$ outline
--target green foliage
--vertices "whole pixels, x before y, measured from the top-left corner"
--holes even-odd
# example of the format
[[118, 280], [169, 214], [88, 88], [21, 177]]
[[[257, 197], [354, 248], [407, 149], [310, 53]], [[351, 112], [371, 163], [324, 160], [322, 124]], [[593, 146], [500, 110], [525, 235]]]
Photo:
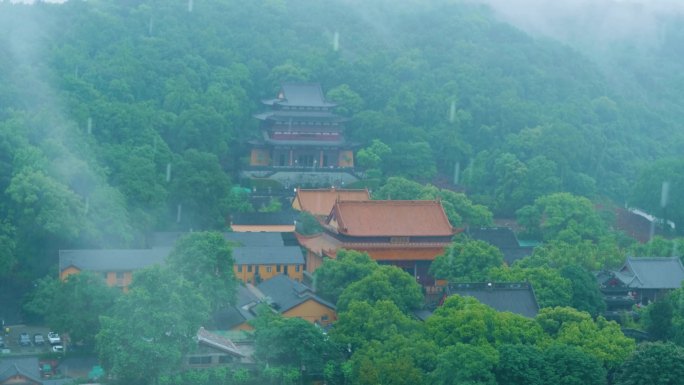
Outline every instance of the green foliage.
[[649, 335], [652, 340], [666, 341], [673, 337], [673, 325], [674, 307], [670, 296], [648, 305], [642, 314], [643, 314], [641, 321]]
[[278, 212], [282, 210], [282, 204], [280, 200], [276, 198], [271, 198], [266, 206], [259, 208], [258, 212], [265, 212], [263, 213], [274, 212]]
[[425, 338], [418, 330], [411, 334], [395, 334], [388, 335], [386, 340], [382, 341], [372, 340], [359, 349], [355, 349], [349, 362], [350, 372], [350, 377], [354, 383], [377, 384], [375, 383], [392, 384], [429, 383], [428, 376], [436, 367], [437, 360], [440, 350], [435, 343]]
[[475, 204], [464, 194], [444, 189], [440, 190], [433, 186], [427, 184], [421, 194], [419, 199], [439, 199], [441, 202], [452, 226], [459, 227], [467, 225], [475, 227], [484, 227], [491, 226], [493, 222], [493, 216], [490, 210], [486, 206]]
[[15, 253], [16, 246], [15, 233], [16, 229], [13, 225], [5, 220], [0, 220], [0, 277], [10, 272], [16, 263], [17, 259]]
[[544, 330], [548, 334], [557, 342], [567, 345], [576, 346], [599, 362], [607, 369], [615, 369], [624, 361], [635, 348], [635, 343], [633, 339], [624, 336], [618, 324], [613, 321], [606, 321], [601, 315], [594, 321], [588, 313], [569, 308], [555, 307], [557, 308], [543, 308], [535, 318]]
[[417, 199], [423, 193], [424, 186], [417, 182], [401, 177], [390, 177], [378, 190], [374, 192], [373, 197], [374, 199], [385, 200], [410, 200]]
[[642, 314], [641, 323], [643, 327], [653, 339], [665, 341], [672, 341], [680, 346], [684, 345], [684, 332], [682, 328], [684, 324], [684, 311], [683, 290], [680, 288], [669, 293], [665, 296], [657, 301], [650, 304], [645, 308]]
[[303, 368], [312, 373], [322, 373], [327, 362], [338, 359], [338, 352], [335, 345], [329, 340], [319, 327], [305, 320], [298, 318], [288, 318], [277, 316], [269, 316], [267, 322], [257, 322], [255, 330], [255, 356], [264, 363], [270, 366], [299, 369]]
[[225, 225], [225, 218], [230, 208], [228, 198], [230, 194], [231, 184], [229, 177], [222, 170], [216, 155], [192, 149], [185, 151], [182, 155], [176, 158], [176, 162], [172, 168], [173, 174], [171, 181], [169, 198], [173, 215], [176, 214], [177, 205], [181, 205], [181, 224], [185, 228], [214, 229], [222, 229]]
[[572, 266], [570, 265], [563, 268], [560, 272], [562, 277], [570, 281], [572, 288], [572, 307], [580, 311], [585, 311], [596, 317], [606, 309], [606, 305], [603, 299], [603, 295], [600, 291], [598, 284], [594, 275], [578, 266]]
[[521, 266], [532, 267], [545, 266], [558, 269], [568, 266], [578, 266], [590, 271], [595, 271], [603, 269], [618, 268], [624, 261], [624, 253], [619, 247], [616, 240], [612, 237], [604, 237], [595, 242], [587, 240], [574, 242], [569, 242], [558, 240], [553, 240], [546, 242], [540, 246], [535, 248], [533, 255], [518, 262]]
[[198, 385], [210, 385], [218, 383], [228, 385], [239, 385], [256, 384], [260, 379], [257, 378], [247, 370], [243, 369], [233, 370], [224, 366], [209, 368], [193, 369], [171, 374], [165, 374], [161, 375], [157, 383], [160, 385], [181, 385], [185, 384]]
[[557, 193], [537, 198], [534, 204], [526, 206], [517, 211], [518, 220], [526, 229], [529, 234], [539, 236], [544, 240], [558, 240], [572, 243], [584, 240], [597, 240], [607, 232], [606, 225], [596, 211], [591, 201], [586, 198], [566, 193]]
[[135, 273], [133, 282], [128, 293], [120, 297], [109, 316], [100, 316], [101, 329], [96, 337], [97, 349], [103, 366], [120, 381], [131, 384], [145, 384], [179, 367], [182, 357], [196, 343], [194, 339], [199, 328], [209, 317], [209, 307], [207, 302], [189, 281], [164, 268], [156, 266]]
[[536, 346], [504, 344], [498, 347], [499, 359], [498, 363], [494, 371], [499, 384], [516, 385], [543, 385], [548, 383], [546, 379], [550, 368], [547, 367], [542, 350]]
[[667, 239], [660, 236], [656, 236], [646, 243], [634, 243], [628, 250], [629, 255], [640, 257], [681, 257], [684, 253], [684, 238]]
[[[684, 204], [678, 199], [673, 198], [681, 195], [684, 188], [684, 162], [680, 159], [663, 159], [646, 165], [641, 172], [631, 194], [631, 204], [646, 210], [665, 220], [672, 220], [676, 223], [684, 223]], [[678, 234], [682, 234], [681, 226], [677, 226], [676, 230]], [[663, 185], [667, 182], [667, 187]], [[662, 191], [665, 187], [667, 191]]]
[[435, 157], [429, 143], [422, 141], [415, 141], [411, 142], [400, 142], [393, 145], [391, 152], [387, 154], [386, 167], [386, 174], [391, 174], [398, 175], [413, 179], [425, 181], [429, 180], [436, 175], [437, 171], [436, 166]]
[[483, 241], [458, 238], [447, 247], [444, 254], [437, 257], [430, 266], [430, 274], [439, 279], [446, 279], [452, 282], [482, 282], [488, 279], [488, 272], [491, 268], [503, 266], [503, 255], [499, 249]]
[[325, 259], [323, 265], [316, 270], [314, 274], [316, 282], [316, 290], [318, 295], [334, 303], [336, 303], [341, 293], [351, 284], [371, 274], [380, 267], [379, 265], [369, 257], [367, 253], [351, 250], [339, 249], [335, 259]]
[[195, 232], [185, 235], [177, 241], [168, 258], [168, 268], [180, 275], [190, 284], [194, 286], [196, 291], [209, 302], [212, 310], [217, 310], [225, 307], [234, 302], [236, 290], [236, 281], [233, 268], [232, 248], [220, 232]]
[[299, 213], [297, 218], [296, 229], [299, 234], [306, 235], [312, 235], [317, 234], [323, 231], [323, 228], [319, 221], [312, 215], [307, 212], [303, 211]]
[[463, 226], [467, 224], [474, 226], [488, 226], [492, 224], [492, 213], [484, 206], [475, 204], [467, 198], [465, 194], [444, 189], [440, 189], [431, 185], [421, 185], [421, 184], [402, 177], [389, 177], [384, 185], [373, 194], [373, 199], [414, 200], [440, 200], [452, 226], [457, 227]]
[[[549, 39], [535, 39], [499, 20], [487, 8], [465, 2], [395, 3], [384, 1], [361, 3], [301, 1], [196, 2], [193, 12], [175, 2], [70, 2], [29, 7], [0, 1], [0, 97], [0, 243], [0, 273], [14, 272], [29, 282], [44, 275], [59, 248], [92, 247], [125, 247], [142, 244], [141, 235], [153, 229], [223, 229], [227, 212], [250, 210], [246, 197], [229, 189], [249, 141], [258, 135], [252, 114], [260, 110], [259, 100], [273, 96], [281, 81], [320, 81], [341, 114], [350, 117], [347, 141], [372, 149], [375, 140], [385, 145], [380, 156], [361, 152], [356, 159], [374, 178], [404, 176], [427, 182], [437, 175], [440, 186], [458, 170], [469, 196], [407, 183], [376, 189], [376, 199], [441, 199], [452, 226], [485, 226], [491, 223], [491, 211], [508, 216], [517, 211], [524, 225], [549, 243], [525, 267], [491, 270], [508, 279], [530, 279], [542, 304], [580, 304], [593, 301], [556, 272], [571, 263], [587, 270], [614, 265], [622, 254], [614, 240], [605, 238], [606, 226], [594, 217], [582, 197], [604, 196], [640, 207], [678, 223], [683, 222], [681, 202], [670, 199], [665, 210], [659, 205], [662, 181], [670, 181], [670, 197], [681, 196], [682, 160], [678, 158], [684, 138], [680, 128], [682, 55], [680, 21], [675, 14], [660, 19], [659, 49], [648, 49], [628, 40], [600, 48], [601, 39], [564, 45]], [[368, 383], [419, 382], [433, 371], [409, 354], [396, 359], [380, 348], [355, 369]], [[162, 346], [161, 353], [140, 348], [132, 338], [130, 351], [147, 353], [119, 365], [155, 378], [154, 360], [175, 356]], [[270, 368], [261, 383], [295, 383], [304, 380], [298, 368]], [[365, 296], [387, 298], [394, 289], [368, 283]], [[672, 300], [674, 340], [682, 325], [679, 302]], [[121, 312], [105, 319], [112, 336], [120, 337], [113, 325], [126, 322]], [[665, 248], [655, 244], [633, 250], [645, 255], [665, 252]], [[174, 276], [172, 280], [190, 292], [197, 286]], [[340, 35], [339, 51], [330, 46], [333, 30]], [[556, 382], [583, 377], [573, 371]], [[594, 63], [598, 50], [612, 55]], [[166, 164], [172, 164], [171, 181], [165, 179]], [[453, 357], [478, 355], [454, 350]], [[178, 205], [182, 205], [180, 223], [175, 224]], [[599, 68], [611, 68], [611, 75], [605, 78]]]
[[543, 344], [546, 338], [541, 328], [532, 320], [515, 314], [499, 312], [480, 303], [472, 297], [461, 297], [457, 295], [453, 295], [446, 300], [443, 306], [437, 309], [432, 316], [426, 320], [426, 330], [431, 339], [441, 346], [448, 346], [460, 343], [472, 345], [528, 344]]
[[345, 311], [339, 313], [337, 322], [331, 333], [331, 337], [341, 345], [350, 347], [354, 351], [374, 341], [384, 343], [397, 334], [408, 335], [413, 332], [418, 332], [422, 326], [419, 322], [404, 314], [391, 300], [380, 300], [373, 304], [367, 302], [354, 300], [350, 303]]
[[370, 146], [361, 149], [357, 152], [356, 157], [357, 164], [363, 169], [367, 170], [376, 169], [381, 170], [382, 168], [383, 162], [392, 151], [390, 147], [389, 147], [379, 140], [374, 139]]
[[42, 171], [27, 168], [14, 175], [6, 192], [18, 210], [22, 228], [28, 228], [27, 223], [32, 223], [32, 229], [32, 238], [36, 238], [43, 234], [49, 236], [61, 236], [68, 241], [73, 241], [79, 236], [82, 229], [81, 225], [84, 221], [84, 207], [80, 198], [66, 186], [59, 182]]
[[362, 110], [365, 103], [361, 96], [356, 92], [347, 84], [341, 84], [329, 90], [326, 94], [326, 98], [331, 101], [338, 103], [339, 107], [335, 111], [339, 114], [345, 116], [352, 116]]
[[63, 282], [54, 278], [46, 277], [38, 281], [34, 290], [24, 305], [25, 311], [42, 316], [47, 324], [53, 329], [67, 333], [73, 342], [81, 342], [91, 347], [95, 341], [95, 336], [99, 331], [100, 327], [99, 316], [108, 314], [120, 293], [119, 289], [108, 287], [101, 276], [87, 272], [82, 273], [70, 275], [67, 280]]
[[684, 349], [671, 343], [642, 343], [621, 366], [615, 377], [615, 385], [678, 385], [684, 383]]
[[498, 352], [493, 348], [487, 345], [481, 346], [475, 346], [459, 343], [448, 347], [439, 356], [436, 370], [433, 373], [434, 384], [455, 385], [461, 384], [486, 385], [496, 385], [497, 383], [493, 370], [497, 364], [499, 359]]
[[416, 282], [415, 278], [402, 270], [394, 266], [380, 266], [370, 274], [348, 285], [342, 292], [339, 297], [337, 304], [337, 308], [338, 312], [345, 312], [353, 301], [363, 301], [373, 304], [382, 300], [388, 300], [393, 302], [402, 311], [406, 313], [419, 307], [423, 300], [423, 296], [420, 285]]
[[602, 385], [606, 383], [606, 371], [596, 359], [579, 348], [567, 345], [554, 345], [545, 352], [545, 361], [549, 371], [546, 383], [566, 385], [578, 385], [583, 384], [598, 385]]

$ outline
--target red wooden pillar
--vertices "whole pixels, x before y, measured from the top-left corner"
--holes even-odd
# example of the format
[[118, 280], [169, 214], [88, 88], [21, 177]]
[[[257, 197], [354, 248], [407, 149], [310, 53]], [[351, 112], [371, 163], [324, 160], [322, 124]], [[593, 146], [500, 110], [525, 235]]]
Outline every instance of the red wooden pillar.
[[319, 159], [319, 167], [323, 167], [324, 166], [323, 161], [323, 150], [320, 150]]
[[293, 164], [293, 151], [291, 148], [289, 151], [289, 166], [292, 166]]

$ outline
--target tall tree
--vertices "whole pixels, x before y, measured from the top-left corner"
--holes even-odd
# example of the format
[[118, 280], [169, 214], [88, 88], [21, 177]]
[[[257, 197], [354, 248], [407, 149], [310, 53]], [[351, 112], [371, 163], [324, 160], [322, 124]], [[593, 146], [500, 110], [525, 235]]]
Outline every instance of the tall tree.
[[607, 320], [600, 316], [594, 321], [588, 313], [578, 311], [570, 307], [542, 308], [536, 319], [546, 333], [550, 335], [556, 342], [577, 347], [602, 364], [604, 368], [611, 370], [617, 368], [631, 353], [635, 347], [635, 341], [625, 336], [616, 322]]
[[581, 311], [585, 311], [596, 317], [606, 309], [606, 305], [601, 292], [600, 292], [598, 284], [594, 275], [578, 266], [567, 266], [560, 270], [562, 277], [570, 281], [572, 288], [572, 307]]
[[339, 313], [339, 317], [331, 333], [331, 337], [337, 342], [350, 349], [356, 350], [374, 341], [384, 343], [396, 334], [407, 335], [421, 330], [422, 325], [404, 313], [391, 300], [381, 300], [373, 304], [363, 301], [354, 300], [350, 303], [345, 311]]
[[416, 282], [415, 278], [397, 267], [391, 266], [381, 266], [370, 274], [359, 280], [350, 284], [347, 288], [343, 290], [337, 303], [337, 307], [338, 311], [346, 311], [353, 300], [366, 301], [372, 304], [382, 300], [390, 300], [400, 309], [405, 312], [418, 308], [423, 300], [423, 296], [420, 285]]
[[679, 385], [684, 383], [684, 349], [671, 343], [664, 343], [657, 342], [653, 343], [642, 343], [622, 365], [619, 369], [615, 377], [615, 385]]
[[168, 266], [195, 287], [199, 294], [203, 296], [209, 303], [212, 309], [216, 310], [227, 306], [233, 303], [236, 291], [236, 279], [234, 275], [233, 267], [232, 248], [220, 232], [192, 232], [179, 239], [168, 257]]
[[121, 382], [131, 384], [148, 384], [155, 381], [160, 375], [178, 368], [185, 353], [196, 343], [194, 339], [200, 326], [209, 319], [209, 308], [208, 303], [192, 284], [174, 272], [162, 267], [156, 266], [135, 273], [129, 292], [119, 298], [110, 315], [100, 317], [101, 328], [96, 337], [97, 349], [101, 360], [106, 369]]
[[464, 238], [457, 238], [448, 246], [443, 255], [438, 256], [430, 266], [430, 274], [438, 278], [456, 282], [480, 282], [489, 279], [488, 273], [491, 268], [503, 266], [503, 255], [499, 249], [483, 241]]
[[554, 345], [544, 352], [544, 361], [548, 371], [545, 383], [565, 385], [577, 385], [581, 384], [596, 385], [604, 385], [606, 382], [606, 371], [596, 359], [579, 348], [567, 345]]
[[[650, 164], [643, 169], [636, 184], [634, 185], [632, 195], [632, 204], [647, 210], [656, 216], [669, 220], [673, 220], [675, 224], [684, 223], [684, 205], [681, 200], [674, 198], [680, 196], [684, 188], [684, 162], [680, 159], [663, 159]], [[676, 226], [675, 229], [678, 234], [684, 234], [681, 226]]]
[[28, 302], [24, 304], [24, 309], [32, 313], [41, 315], [50, 327], [68, 334], [73, 342], [81, 342], [92, 347], [95, 341], [95, 336], [100, 330], [100, 316], [108, 315], [120, 293], [118, 289], [107, 286], [102, 276], [87, 272], [70, 275], [64, 282], [48, 277], [39, 280]]
[[177, 157], [172, 166], [172, 171], [169, 201], [174, 218], [184, 228], [198, 228], [203, 230], [220, 229], [226, 226], [226, 216], [229, 210], [228, 201], [231, 184], [230, 179], [221, 168], [218, 157], [212, 154], [191, 149], [185, 151], [182, 156]]
[[298, 371], [318, 374], [322, 374], [325, 366], [328, 362], [340, 359], [341, 352], [330, 340], [319, 327], [305, 320], [298, 318], [288, 318], [265, 314], [263, 319], [257, 319], [255, 323], [255, 356], [267, 366], [279, 366], [294, 369]]
[[333, 302], [337, 302], [340, 295], [347, 286], [373, 273], [380, 266], [369, 257], [367, 253], [351, 250], [346, 250], [342, 249], [338, 251], [335, 259], [326, 259], [321, 267], [314, 272], [317, 294]]
[[596, 211], [591, 201], [586, 198], [568, 193], [557, 193], [536, 198], [534, 205], [528, 205], [517, 211], [518, 220], [530, 234], [539, 236], [544, 240], [556, 239], [571, 242], [575, 242], [586, 239], [591, 240], [597, 240], [606, 233], [607, 229], [606, 225]]

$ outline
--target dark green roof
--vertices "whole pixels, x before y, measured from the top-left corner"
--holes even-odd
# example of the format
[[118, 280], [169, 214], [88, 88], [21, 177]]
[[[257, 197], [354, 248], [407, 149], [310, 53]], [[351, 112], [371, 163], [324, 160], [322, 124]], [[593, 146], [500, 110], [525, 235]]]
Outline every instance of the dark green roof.
[[333, 107], [337, 104], [326, 101], [321, 86], [317, 83], [283, 83], [280, 90], [277, 98], [273, 99], [264, 100], [263, 103], [269, 105], [292, 106], [328, 107]]

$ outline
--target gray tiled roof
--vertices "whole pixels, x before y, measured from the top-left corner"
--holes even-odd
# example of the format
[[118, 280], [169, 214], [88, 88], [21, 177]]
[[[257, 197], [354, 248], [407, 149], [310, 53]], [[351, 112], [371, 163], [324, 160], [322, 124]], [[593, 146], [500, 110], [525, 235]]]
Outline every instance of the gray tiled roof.
[[224, 237], [230, 242], [236, 243], [240, 246], [268, 247], [283, 246], [283, 240], [281, 234], [276, 232], [230, 232], [228, 233], [224, 233]]
[[239, 285], [237, 291], [236, 300], [236, 304], [227, 309], [217, 312], [214, 317], [216, 324], [222, 328], [228, 330], [254, 318], [255, 316], [251, 310], [253, 306], [260, 302], [260, 299], [250, 291], [243, 285]]
[[304, 257], [301, 248], [297, 246], [261, 247], [257, 246], [233, 247], [233, 257], [235, 264], [239, 264], [243, 265], [248, 264], [304, 264]]
[[621, 270], [615, 275], [628, 286], [633, 288], [654, 289], [674, 289], [679, 288], [684, 280], [684, 267], [681, 261], [678, 257], [666, 258], [633, 258], [629, 257]]
[[516, 261], [532, 254], [533, 247], [521, 247], [515, 234], [510, 228], [504, 227], [499, 227], [497, 228], [472, 228], [468, 230], [469, 236], [473, 239], [486, 242], [500, 249], [503, 255], [505, 262], [510, 266]]
[[335, 309], [335, 305], [318, 297], [310, 288], [284, 275], [278, 275], [261, 283], [257, 287], [264, 295], [270, 298], [273, 307], [281, 313], [293, 308], [309, 300], [313, 300], [332, 309]]
[[336, 105], [326, 101], [323, 94], [320, 84], [316, 83], [283, 83], [281, 89], [283, 92], [285, 100], [281, 100], [277, 99], [273, 100], [265, 101], [265, 103], [270, 104], [275, 103], [283, 105], [296, 106], [332, 107]]
[[39, 369], [39, 362], [37, 357], [23, 357], [19, 358], [3, 358], [0, 362], [0, 384], [16, 375], [21, 375], [39, 383], [41, 383]]
[[[283, 246], [282, 236], [278, 233], [268, 232], [225, 232], [223, 234], [225, 239], [232, 243], [242, 246]], [[177, 240], [184, 235], [189, 233], [185, 232], [155, 232], [150, 235], [148, 242], [150, 247], [157, 248], [172, 248]]]
[[231, 214], [231, 225], [294, 225], [294, 221], [300, 213], [290, 209], [276, 212], [262, 212], [240, 213]]
[[506, 227], [499, 227], [497, 228], [472, 228], [468, 229], [468, 234], [472, 239], [484, 241], [499, 248], [511, 248], [520, 247], [517, 238], [512, 230]]
[[165, 259], [170, 252], [171, 248], [158, 248], [154, 249], [112, 249], [108, 250], [96, 249], [64, 250], [59, 250], [59, 266], [60, 272], [69, 266], [73, 266], [83, 271], [132, 271], [141, 269], [156, 264], [164, 264]]
[[539, 310], [539, 306], [537, 302], [531, 285], [527, 283], [495, 283], [490, 285], [489, 283], [455, 283], [448, 286], [448, 295], [470, 296], [475, 298], [480, 302], [493, 308], [498, 311], [507, 311], [527, 317], [532, 318], [536, 316]]

